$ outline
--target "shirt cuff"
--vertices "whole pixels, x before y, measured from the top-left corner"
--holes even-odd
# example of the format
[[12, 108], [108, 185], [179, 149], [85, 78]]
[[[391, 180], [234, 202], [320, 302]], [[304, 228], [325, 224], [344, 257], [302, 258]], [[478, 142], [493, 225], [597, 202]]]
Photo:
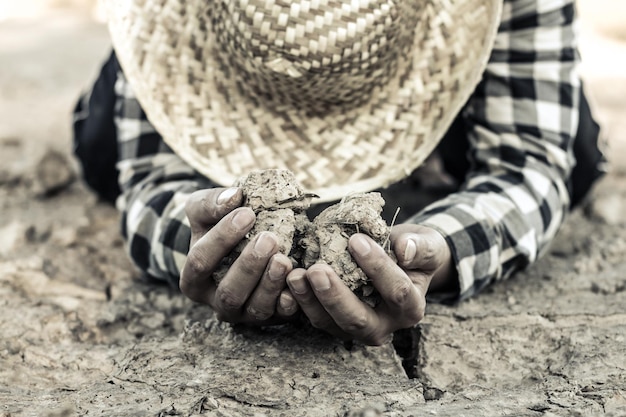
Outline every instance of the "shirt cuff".
[[495, 227], [490, 227], [486, 217], [479, 212], [466, 204], [457, 204], [453, 205], [440, 206], [430, 209], [409, 219], [409, 222], [432, 228], [440, 233], [444, 238], [449, 246], [457, 272], [459, 293], [429, 293], [427, 299], [432, 302], [455, 303], [473, 296], [494, 280], [498, 275], [500, 270], [499, 259], [499, 245]]

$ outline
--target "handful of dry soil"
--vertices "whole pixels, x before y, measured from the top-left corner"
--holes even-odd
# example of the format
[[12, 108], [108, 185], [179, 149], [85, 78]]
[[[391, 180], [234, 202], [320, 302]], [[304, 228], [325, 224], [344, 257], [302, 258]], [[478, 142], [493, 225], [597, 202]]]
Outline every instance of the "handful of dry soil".
[[[348, 251], [348, 240], [354, 233], [365, 233], [383, 247], [387, 246], [390, 232], [390, 228], [381, 217], [384, 200], [379, 193], [360, 193], [347, 196], [341, 202], [329, 207], [321, 213], [311, 222], [306, 215], [313, 195], [305, 193], [304, 189], [299, 185], [293, 173], [287, 170], [264, 170], [252, 172], [234, 185], [242, 188], [244, 197], [243, 205], [252, 208], [257, 217], [254, 227], [247, 236], [223, 262], [222, 268], [215, 273], [215, 279], [219, 282], [233, 262], [239, 255], [247, 243], [262, 231], [271, 231], [278, 236], [280, 252], [290, 257], [295, 267], [308, 267], [320, 261], [331, 266], [351, 290], [363, 300], [374, 305], [378, 299], [366, 275], [358, 266]], [[386, 248], [391, 257], [391, 251]]]

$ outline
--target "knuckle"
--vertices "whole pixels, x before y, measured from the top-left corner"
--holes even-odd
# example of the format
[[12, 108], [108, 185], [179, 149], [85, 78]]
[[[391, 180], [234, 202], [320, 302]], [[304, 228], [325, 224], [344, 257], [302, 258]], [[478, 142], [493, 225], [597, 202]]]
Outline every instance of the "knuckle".
[[193, 193], [188, 197], [184, 208], [185, 212], [188, 216], [193, 214], [198, 204], [198, 200], [200, 199], [200, 195], [203, 191], [197, 191]]
[[369, 266], [370, 273], [377, 275], [379, 275], [383, 274], [387, 267], [387, 260], [385, 257], [379, 256], [373, 257], [375, 256], [373, 256], [370, 261]]
[[421, 255], [421, 263], [427, 267], [432, 268], [437, 264], [440, 257], [439, 253], [440, 251], [436, 248], [429, 244], [425, 248]]
[[261, 282], [260, 286], [260, 290], [265, 293], [274, 295], [279, 292], [285, 287], [286, 283], [285, 279], [273, 280], [266, 276], [265, 276]]
[[238, 237], [235, 233], [226, 229], [222, 224], [218, 224], [211, 229], [211, 238], [216, 248], [217, 247], [223, 248], [228, 247], [232, 247], [236, 241]]
[[[184, 270], [184, 274], [188, 277], [193, 279], [193, 278], [204, 275], [208, 272], [208, 268], [206, 259], [200, 255], [198, 251], [191, 251], [188, 255], [185, 262]], [[191, 277], [188, 276], [191, 275]]]
[[420, 266], [427, 270], [435, 270], [441, 263], [445, 253], [446, 245], [445, 241], [441, 241], [437, 240], [437, 236], [430, 235], [421, 240], [423, 243], [420, 249]]
[[211, 245], [212, 248], [217, 249], [226, 253], [233, 249], [245, 236], [245, 232], [236, 229], [228, 222], [218, 222], [209, 230]]
[[272, 251], [265, 253], [260, 252], [254, 249], [254, 245], [252, 242], [247, 244], [247, 245], [241, 254], [238, 258], [239, 268], [241, 269], [242, 273], [259, 275], [257, 274], [264, 272], [274, 252]]
[[179, 283], [179, 288], [182, 294], [192, 301], [202, 303], [206, 302], [202, 291], [195, 285], [187, 280], [181, 279]]
[[397, 273], [394, 269], [396, 266], [395, 261], [392, 261], [390, 257], [385, 254], [384, 257], [382, 256], [377, 259], [371, 261], [367, 268], [363, 268], [366, 272], [367, 276], [372, 277], [372, 278], [376, 277], [380, 280], [386, 281], [384, 277], [389, 277], [394, 275]]
[[251, 250], [253, 251], [249, 251], [246, 255], [247, 265], [248, 263], [251, 268], [257, 269], [255, 268], [260, 264], [266, 265], [265, 264], [270, 259], [272, 254], [266, 254], [260, 253], [255, 250]]
[[243, 253], [238, 259], [238, 265], [237, 267], [240, 273], [245, 276], [256, 276], [263, 272], [267, 263], [267, 259], [258, 255], [249, 253]]
[[232, 311], [240, 309], [243, 304], [244, 300], [239, 296], [232, 291], [218, 286], [217, 294], [217, 298], [220, 306], [226, 311]]
[[185, 212], [189, 217], [197, 216], [204, 210], [207, 205], [207, 198], [208, 190], [198, 190], [191, 194], [187, 200], [185, 206]]
[[395, 305], [401, 306], [407, 303], [411, 295], [412, 285], [413, 284], [405, 283], [398, 286], [392, 293], [389, 301]]
[[369, 321], [366, 314], [362, 313], [364, 314], [353, 315], [350, 320], [343, 323], [340, 327], [345, 331], [350, 334], [362, 334], [369, 326]]

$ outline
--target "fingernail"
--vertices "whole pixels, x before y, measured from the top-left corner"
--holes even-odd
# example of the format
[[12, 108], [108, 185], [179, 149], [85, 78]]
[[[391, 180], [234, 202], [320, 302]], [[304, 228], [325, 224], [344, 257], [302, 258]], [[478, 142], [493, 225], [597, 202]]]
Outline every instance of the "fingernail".
[[351, 247], [358, 255], [363, 256], [367, 255], [371, 250], [370, 244], [367, 239], [363, 236], [357, 234], [352, 237], [350, 243]]
[[232, 219], [232, 223], [237, 229], [241, 230], [245, 229], [250, 226], [250, 224], [254, 222], [255, 218], [254, 214], [251, 209], [241, 209], [237, 211]]
[[307, 283], [306, 283], [303, 275], [297, 275], [290, 278], [289, 281], [290, 288], [291, 288], [293, 292], [299, 295], [303, 295], [307, 293], [308, 289]]
[[251, 315], [256, 319], [259, 320], [264, 320], [269, 318], [271, 314], [269, 314], [258, 311], [252, 307], [248, 307], [247, 312]]
[[287, 268], [283, 263], [279, 261], [274, 258], [271, 262], [268, 273], [269, 278], [273, 281], [277, 281], [283, 279], [285, 275]]
[[266, 256], [270, 254], [273, 250], [276, 244], [276, 241], [269, 232], [261, 232], [258, 236], [254, 246], [254, 250], [261, 256]]
[[291, 313], [295, 309], [297, 305], [295, 301], [292, 296], [287, 293], [283, 292], [280, 296], [279, 300], [279, 304], [282, 309], [287, 313]]
[[407, 239], [404, 255], [403, 263], [407, 264], [412, 262], [416, 254], [416, 248], [417, 250], [416, 242], [412, 239]]
[[319, 270], [314, 270], [309, 272], [308, 277], [309, 275], [309, 280], [311, 284], [316, 291], [327, 291], [331, 286], [328, 276], [325, 271]]
[[219, 195], [217, 200], [217, 204], [224, 204], [230, 200], [238, 191], [238, 188], [234, 187], [233, 188], [229, 188], [225, 190]]

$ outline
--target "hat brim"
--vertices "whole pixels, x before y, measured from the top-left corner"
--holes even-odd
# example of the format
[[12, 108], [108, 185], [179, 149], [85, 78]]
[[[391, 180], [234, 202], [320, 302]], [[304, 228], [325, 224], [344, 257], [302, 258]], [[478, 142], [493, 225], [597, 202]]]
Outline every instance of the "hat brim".
[[364, 104], [344, 110], [339, 109], [321, 117], [314, 117], [301, 110], [286, 106], [270, 108], [242, 94], [236, 79], [216, 53], [210, 19], [206, 18], [206, 0], [175, 1], [171, 0], [110, 0], [108, 11], [111, 36], [119, 62], [147, 116], [169, 146], [192, 167], [218, 184], [229, 186], [253, 169], [290, 169], [307, 190], [320, 196], [320, 201], [336, 200], [352, 192], [363, 192], [386, 186], [408, 176], [431, 153], [480, 80], [492, 49], [501, 13], [501, 0], [454, 0], [429, 2], [426, 15], [417, 24], [411, 56], [402, 57], [397, 72], [385, 88], [376, 88]]

